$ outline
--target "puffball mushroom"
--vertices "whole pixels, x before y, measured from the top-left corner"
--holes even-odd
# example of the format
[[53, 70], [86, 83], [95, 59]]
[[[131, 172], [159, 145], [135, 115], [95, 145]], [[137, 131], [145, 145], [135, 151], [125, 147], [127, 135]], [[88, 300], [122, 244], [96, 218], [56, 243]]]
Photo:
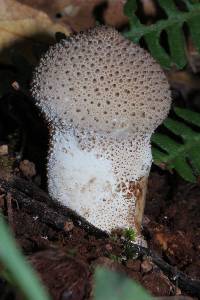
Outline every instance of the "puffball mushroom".
[[146, 183], [152, 161], [150, 138], [155, 129], [160, 125], [167, 115], [170, 107], [171, 99], [169, 86], [164, 73], [156, 61], [151, 57], [149, 53], [139, 46], [126, 39], [114, 29], [106, 26], [99, 26], [84, 33], [80, 33], [60, 42], [51, 48], [42, 59], [35, 72], [32, 87], [32, 93], [36, 100], [39, 107], [53, 127], [48, 160], [48, 187], [50, 195], [100, 229], [110, 233], [113, 229], [133, 228], [139, 237], [144, 206]]

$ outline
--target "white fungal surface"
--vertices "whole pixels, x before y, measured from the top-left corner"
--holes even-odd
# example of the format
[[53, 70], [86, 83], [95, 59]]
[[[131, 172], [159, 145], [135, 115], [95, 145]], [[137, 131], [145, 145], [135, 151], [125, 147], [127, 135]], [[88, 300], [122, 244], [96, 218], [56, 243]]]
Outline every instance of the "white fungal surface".
[[50, 195], [79, 214], [95, 226], [107, 231], [118, 228], [131, 227], [135, 228], [135, 220], [136, 200], [139, 200], [137, 184], [141, 178], [148, 175], [152, 160], [150, 142], [151, 134], [167, 115], [171, 104], [171, 96], [168, 84], [164, 72], [148, 52], [123, 37], [115, 29], [103, 26], [99, 26], [86, 32], [75, 35], [53, 46], [44, 56], [34, 74], [32, 85], [32, 93], [38, 105], [54, 129], [51, 139], [48, 166], [48, 181]]
[[114, 229], [134, 227], [135, 196], [128, 198], [129, 188], [129, 183], [134, 181], [148, 174], [149, 168], [151, 164], [151, 154], [149, 138], [134, 141], [125, 139], [120, 150], [120, 142], [111, 136], [104, 137], [96, 135], [95, 139], [95, 143], [91, 143], [91, 138], [95, 134], [76, 130], [72, 128], [65, 131], [56, 130], [53, 135], [53, 140], [48, 163], [49, 191], [52, 196], [66, 206], [67, 206], [83, 217], [89, 222], [99, 228], [106, 231], [110, 231]]

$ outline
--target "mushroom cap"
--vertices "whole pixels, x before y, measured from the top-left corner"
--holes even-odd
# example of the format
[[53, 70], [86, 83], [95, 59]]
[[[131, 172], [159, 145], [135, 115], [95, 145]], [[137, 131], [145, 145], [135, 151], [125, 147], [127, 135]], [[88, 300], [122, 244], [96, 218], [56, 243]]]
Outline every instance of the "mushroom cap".
[[35, 72], [32, 85], [32, 93], [48, 120], [60, 124], [70, 124], [76, 127], [100, 132], [113, 133], [152, 133], [168, 114], [171, 102], [171, 95], [168, 82], [163, 71], [157, 62], [151, 57], [149, 53], [139, 46], [126, 39], [113, 28], [104, 26], [99, 26], [84, 33], [80, 33], [60, 42], [51, 48], [44, 56]]

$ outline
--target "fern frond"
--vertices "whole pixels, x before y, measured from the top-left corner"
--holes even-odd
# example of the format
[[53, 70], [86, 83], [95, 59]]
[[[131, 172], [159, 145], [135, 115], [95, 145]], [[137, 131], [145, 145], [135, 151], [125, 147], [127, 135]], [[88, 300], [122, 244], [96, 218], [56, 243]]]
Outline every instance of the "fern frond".
[[186, 180], [192, 182], [196, 182], [196, 177], [200, 175], [200, 133], [192, 128], [189, 124], [190, 123], [200, 128], [200, 114], [189, 110], [175, 107], [174, 110], [176, 115], [188, 123], [186, 123], [168, 118], [163, 124], [170, 132], [177, 136], [181, 138], [182, 142], [178, 142], [171, 137], [165, 134], [159, 133], [155, 133], [152, 137], [152, 143], [154, 144], [153, 151], [153, 156], [155, 164], [159, 165], [164, 163], [166, 167], [170, 169], [174, 169]]
[[[162, 67], [168, 69], [174, 65], [178, 68], [183, 68], [186, 64], [187, 60], [185, 50], [185, 39], [183, 31], [183, 25], [185, 22], [188, 26], [192, 40], [198, 51], [200, 51], [200, 3], [189, 0], [181, 0], [185, 3], [187, 10], [186, 12], [180, 11], [176, 6], [174, 0], [156, 0], [160, 6], [166, 13], [167, 19], [162, 20], [158, 21], [154, 24], [148, 26], [141, 23], [135, 13], [137, 9], [137, 0], [127, 0], [124, 9], [124, 13], [129, 17], [130, 30], [127, 32], [125, 32], [125, 36], [133, 41], [133, 42], [138, 43], [143, 36], [147, 44], [149, 50], [154, 58], [160, 63]], [[160, 36], [163, 31], [167, 33], [170, 55], [165, 50], [160, 43]]]

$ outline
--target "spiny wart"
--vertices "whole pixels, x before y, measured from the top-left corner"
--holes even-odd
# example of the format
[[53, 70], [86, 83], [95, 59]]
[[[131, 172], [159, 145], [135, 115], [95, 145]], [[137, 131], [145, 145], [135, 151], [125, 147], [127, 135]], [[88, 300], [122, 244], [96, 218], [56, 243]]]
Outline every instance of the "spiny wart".
[[51, 138], [51, 148], [49, 153], [48, 172], [48, 179], [49, 191], [52, 196], [75, 211], [96, 227], [109, 232], [114, 229], [123, 228], [134, 228], [139, 234], [142, 218], [147, 178], [152, 160], [150, 142], [151, 135], [167, 116], [171, 102], [171, 96], [169, 86], [164, 73], [160, 67], [146, 51], [123, 37], [115, 29], [105, 26], [99, 26], [84, 33], [80, 33], [60, 42], [51, 48], [42, 59], [34, 74], [32, 86], [32, 92], [41, 110], [52, 124], [54, 129]]

